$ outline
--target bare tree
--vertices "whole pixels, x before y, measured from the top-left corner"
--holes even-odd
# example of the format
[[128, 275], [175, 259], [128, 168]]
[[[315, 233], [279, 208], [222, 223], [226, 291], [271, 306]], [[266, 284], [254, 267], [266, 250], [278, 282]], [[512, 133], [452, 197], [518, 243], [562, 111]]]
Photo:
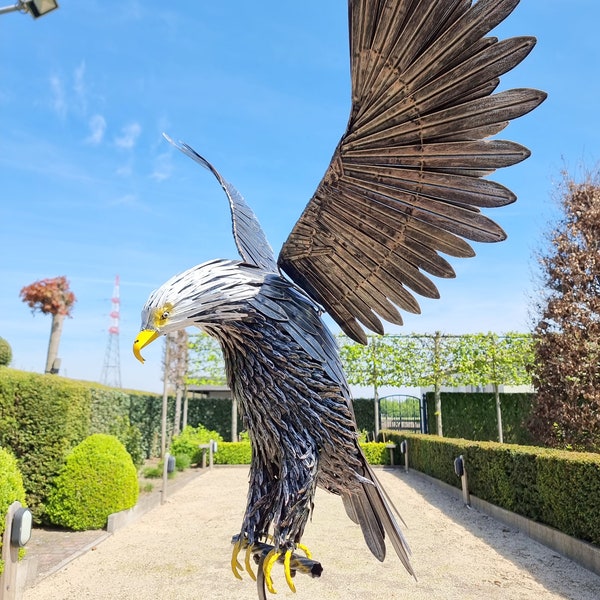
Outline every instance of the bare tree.
[[588, 176], [583, 183], [577, 183], [565, 175], [562, 185], [560, 203], [562, 214], [554, 228], [549, 232], [547, 248], [539, 256], [543, 284], [535, 310], [537, 321], [534, 333], [535, 364], [533, 368], [533, 382], [537, 390], [536, 401], [530, 423], [530, 430], [538, 441], [549, 446], [599, 452], [600, 448], [600, 186], [597, 178]]
[[38, 311], [44, 314], [52, 314], [51, 332], [46, 362], [45, 373], [58, 373], [57, 356], [64, 318], [70, 316], [76, 299], [75, 295], [69, 288], [69, 283], [65, 276], [42, 279], [22, 288], [20, 292], [21, 299], [29, 305], [33, 312]]
[[180, 330], [171, 333], [166, 336], [166, 343], [169, 347], [165, 346], [165, 371], [167, 383], [171, 384], [175, 391], [175, 410], [173, 430], [173, 435], [177, 435], [181, 429], [181, 413], [182, 401], [187, 383], [188, 365], [188, 335], [186, 330]]

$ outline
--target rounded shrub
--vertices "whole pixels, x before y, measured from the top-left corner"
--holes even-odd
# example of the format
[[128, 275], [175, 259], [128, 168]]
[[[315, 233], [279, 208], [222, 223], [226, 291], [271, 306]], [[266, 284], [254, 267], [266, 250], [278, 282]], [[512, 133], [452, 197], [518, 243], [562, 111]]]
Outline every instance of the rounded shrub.
[[11, 363], [12, 359], [12, 350], [10, 345], [5, 339], [0, 337], [0, 366], [7, 366]]
[[133, 507], [138, 500], [139, 488], [136, 469], [130, 455], [120, 441], [114, 436], [103, 434], [94, 434], [75, 447], [67, 457], [66, 463], [54, 481], [54, 488], [50, 494], [46, 510], [46, 515], [50, 522], [56, 525], [75, 530], [100, 529], [105, 527], [110, 514]]
[[[2, 549], [2, 540], [5, 527], [6, 515], [10, 506], [13, 502], [18, 501], [25, 505], [25, 492], [21, 474], [19, 470], [17, 462], [13, 455], [4, 449], [0, 447], [0, 557]], [[4, 567], [3, 562], [0, 558], [0, 573], [2, 573]]]

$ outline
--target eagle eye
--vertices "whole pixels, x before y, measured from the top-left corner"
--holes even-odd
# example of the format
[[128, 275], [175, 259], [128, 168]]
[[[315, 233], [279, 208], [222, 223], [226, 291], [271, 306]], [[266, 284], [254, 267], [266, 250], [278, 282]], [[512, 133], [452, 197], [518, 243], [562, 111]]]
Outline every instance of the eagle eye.
[[154, 318], [154, 323], [156, 327], [163, 327], [166, 323], [170, 315], [172, 309], [172, 305], [165, 305], [155, 311]]

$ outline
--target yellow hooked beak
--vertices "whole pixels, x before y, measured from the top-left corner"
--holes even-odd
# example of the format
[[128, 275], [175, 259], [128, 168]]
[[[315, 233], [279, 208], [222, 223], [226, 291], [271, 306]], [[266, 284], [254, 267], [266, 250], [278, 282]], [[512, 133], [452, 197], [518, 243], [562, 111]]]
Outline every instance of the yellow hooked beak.
[[134, 342], [133, 347], [133, 352], [135, 357], [143, 364], [145, 360], [141, 355], [141, 350], [157, 338], [160, 334], [156, 331], [148, 329], [146, 329], [139, 332]]

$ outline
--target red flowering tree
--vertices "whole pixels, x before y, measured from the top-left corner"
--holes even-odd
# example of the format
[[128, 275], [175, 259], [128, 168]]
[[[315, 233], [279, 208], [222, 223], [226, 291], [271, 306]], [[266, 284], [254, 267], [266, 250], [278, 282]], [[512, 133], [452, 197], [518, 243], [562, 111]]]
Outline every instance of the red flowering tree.
[[20, 292], [21, 299], [30, 306], [33, 312], [38, 311], [44, 314], [52, 314], [52, 325], [45, 371], [47, 373], [58, 373], [58, 367], [55, 363], [57, 356], [64, 318], [71, 315], [72, 309], [76, 299], [75, 295], [69, 288], [69, 283], [65, 276], [60, 276], [55, 278], [42, 279], [22, 288]]

